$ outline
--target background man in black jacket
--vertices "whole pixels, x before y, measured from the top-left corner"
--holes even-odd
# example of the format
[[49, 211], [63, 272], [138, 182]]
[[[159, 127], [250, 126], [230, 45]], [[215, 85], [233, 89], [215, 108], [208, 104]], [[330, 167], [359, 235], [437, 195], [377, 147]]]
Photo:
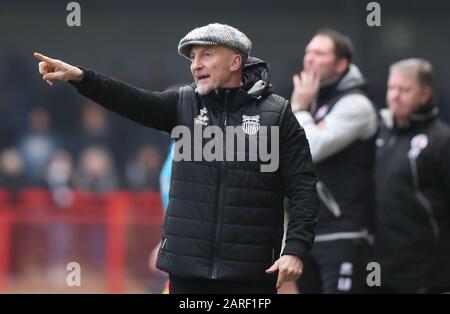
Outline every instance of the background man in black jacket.
[[433, 98], [433, 69], [428, 61], [421, 59], [406, 59], [391, 65], [387, 86], [387, 99], [388, 108], [381, 111], [382, 125], [377, 142], [378, 149], [377, 154], [376, 180], [377, 186], [377, 219], [375, 243], [377, 254], [377, 260], [381, 265], [381, 287], [384, 292], [417, 293], [432, 293], [450, 291], [450, 128], [437, 117], [438, 111]]
[[[251, 42], [243, 33], [232, 27], [220, 24], [212, 24], [192, 30], [179, 42], [178, 52], [191, 61], [191, 71], [196, 83], [176, 91], [152, 92], [136, 88], [123, 82], [36, 53], [35, 57], [40, 60], [39, 71], [51, 86], [55, 80], [70, 81], [80, 93], [109, 109], [144, 125], [169, 132], [177, 126], [184, 126], [194, 134], [196, 128], [216, 127], [225, 132], [228, 125], [243, 129], [247, 145], [251, 136], [279, 142], [279, 151], [273, 152], [279, 156], [279, 165], [274, 172], [260, 172], [261, 161], [198, 160], [173, 162], [170, 199], [165, 218], [161, 247], [156, 266], [170, 275], [172, 293], [273, 293], [284, 281], [295, 280], [301, 275], [303, 266], [302, 259], [312, 245], [317, 214], [316, 178], [305, 134], [293, 115], [288, 101], [272, 93], [268, 66], [264, 61], [249, 57]], [[290, 218], [283, 252], [281, 248], [283, 231], [283, 199], [286, 195], [290, 201]], [[241, 151], [233, 146], [224, 149], [226, 156], [249, 156], [254, 153], [248, 149]], [[276, 127], [277, 132], [264, 134], [257, 131], [263, 127]], [[194, 139], [191, 149], [195, 151], [198, 147]]]

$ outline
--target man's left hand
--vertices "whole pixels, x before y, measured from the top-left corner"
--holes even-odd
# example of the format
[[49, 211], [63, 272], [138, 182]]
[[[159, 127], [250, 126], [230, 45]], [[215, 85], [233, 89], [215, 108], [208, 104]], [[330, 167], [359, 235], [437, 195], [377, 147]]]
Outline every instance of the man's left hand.
[[278, 277], [276, 287], [278, 290], [282, 285], [284, 281], [294, 281], [298, 279], [301, 275], [303, 270], [303, 263], [301, 259], [297, 256], [291, 255], [282, 255], [268, 270], [267, 268], [266, 273], [270, 274], [278, 271]]

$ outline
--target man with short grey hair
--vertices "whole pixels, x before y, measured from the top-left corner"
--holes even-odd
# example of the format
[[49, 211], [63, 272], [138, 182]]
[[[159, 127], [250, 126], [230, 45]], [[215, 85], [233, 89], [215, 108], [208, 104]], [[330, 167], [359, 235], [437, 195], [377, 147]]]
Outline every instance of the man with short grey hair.
[[[195, 83], [175, 91], [154, 92], [143, 90], [86, 69], [78, 68], [36, 53], [40, 73], [51, 86], [55, 80], [70, 81], [80, 93], [109, 109], [146, 126], [169, 132], [180, 127], [189, 131], [188, 139], [193, 138], [181, 151], [178, 143], [185, 141], [184, 135], [176, 144], [168, 206], [165, 218], [161, 247], [158, 254], [157, 267], [170, 275], [170, 293], [275, 293], [284, 281], [296, 280], [302, 273], [302, 259], [311, 247], [314, 237], [318, 201], [315, 188], [316, 180], [308, 144], [304, 132], [293, 115], [288, 101], [273, 93], [268, 65], [264, 61], [250, 57], [251, 43], [245, 34], [233, 27], [216, 23], [194, 29], [179, 41], [178, 52], [191, 61], [190, 67]], [[251, 146], [255, 141], [259, 143], [270, 142], [277, 145], [263, 148], [270, 148], [278, 161], [276, 168], [270, 171], [261, 171], [267, 160], [256, 158]], [[212, 146], [217, 160], [177, 160], [175, 156], [205, 151]], [[290, 199], [290, 217], [283, 250], [283, 197]], [[245, 146], [228, 145], [229, 126], [242, 133], [241, 141]], [[196, 132], [204, 136], [198, 140], [195, 136]], [[248, 157], [249, 160], [239, 161], [239, 157]]]
[[438, 111], [433, 94], [433, 68], [427, 60], [413, 58], [399, 61], [391, 65], [387, 86], [387, 93], [386, 97], [388, 108], [381, 110], [382, 123], [380, 133], [377, 139], [377, 163], [376, 172], [377, 216], [375, 245], [377, 255], [376, 261], [380, 263], [382, 272], [381, 291], [385, 293], [435, 293], [450, 292], [450, 127], [438, 118]]

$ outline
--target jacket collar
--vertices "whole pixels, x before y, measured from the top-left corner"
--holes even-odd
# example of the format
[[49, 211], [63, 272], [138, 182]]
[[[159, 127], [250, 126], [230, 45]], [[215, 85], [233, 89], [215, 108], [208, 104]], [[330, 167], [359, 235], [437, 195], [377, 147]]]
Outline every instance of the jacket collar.
[[354, 64], [350, 64], [347, 70], [342, 74], [333, 78], [328, 81], [323, 83], [320, 87], [318, 96], [319, 102], [322, 100], [333, 98], [333, 97], [354, 89], [359, 89], [367, 91], [367, 81], [360, 71], [358, 67]]
[[406, 130], [418, 127], [421, 127], [426, 124], [434, 120], [438, 116], [439, 110], [437, 106], [433, 102], [429, 102], [428, 104], [422, 106], [412, 114], [407, 124], [402, 126], [397, 125], [393, 116], [389, 109], [385, 109], [381, 110], [380, 114], [382, 118], [385, 125], [390, 129], [394, 129], [399, 131]]

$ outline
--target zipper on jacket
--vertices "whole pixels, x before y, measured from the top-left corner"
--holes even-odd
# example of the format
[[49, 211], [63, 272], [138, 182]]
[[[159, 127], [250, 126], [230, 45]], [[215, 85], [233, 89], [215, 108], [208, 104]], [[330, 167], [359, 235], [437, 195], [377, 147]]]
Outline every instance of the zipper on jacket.
[[167, 241], [167, 237], [166, 239], [165, 237], [161, 245], [158, 255], [161, 255], [165, 247]]
[[413, 184], [415, 190], [415, 194], [416, 198], [425, 210], [427, 214], [430, 225], [434, 236], [435, 241], [438, 242], [440, 235], [440, 229], [436, 219], [434, 216], [433, 209], [430, 203], [423, 194], [420, 190], [419, 183], [419, 179], [416, 160], [417, 159], [409, 157], [409, 161], [410, 165]]
[[[215, 238], [213, 244], [213, 263], [210, 276], [212, 279], [216, 279], [218, 275], [219, 266], [220, 260], [220, 240], [223, 228], [222, 220], [223, 218], [223, 208], [225, 188], [226, 180], [226, 148], [223, 152], [223, 159], [221, 162], [219, 177], [218, 200], [217, 201], [217, 214], [216, 223]], [[225, 97], [223, 127], [223, 132], [224, 136], [223, 141], [224, 148], [226, 147], [226, 133], [225, 131], [227, 123], [227, 102], [228, 98], [229, 90], [225, 90]]]
[[324, 185], [322, 181], [318, 181], [316, 185], [316, 189], [319, 197], [327, 208], [332, 213], [335, 218], [339, 218], [342, 214], [342, 212], [340, 208], [332, 194], [330, 190]]
[[396, 142], [397, 140], [397, 136], [394, 134], [390, 136], [387, 142], [387, 146], [390, 148], [392, 148]]

